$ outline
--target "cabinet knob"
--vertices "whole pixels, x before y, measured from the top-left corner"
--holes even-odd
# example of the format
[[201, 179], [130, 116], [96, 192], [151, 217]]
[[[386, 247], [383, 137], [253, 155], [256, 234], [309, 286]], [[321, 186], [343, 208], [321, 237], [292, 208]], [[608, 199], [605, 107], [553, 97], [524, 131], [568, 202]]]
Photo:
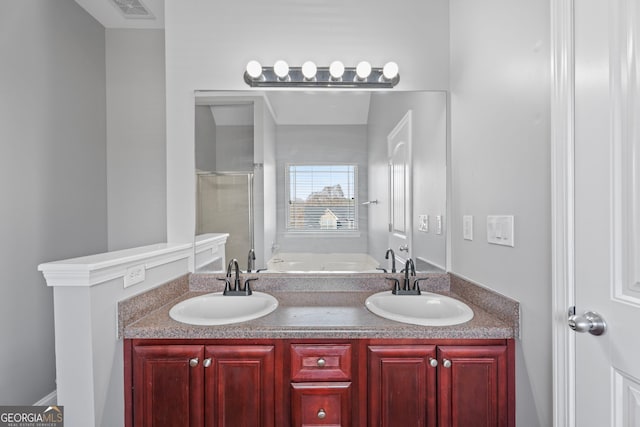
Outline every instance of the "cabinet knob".
[[452, 362], [451, 361], [447, 359], [443, 359], [443, 366], [446, 368], [450, 368], [452, 366]]
[[326, 417], [326, 413], [324, 409], [322, 408], [320, 408], [317, 414], [317, 417], [320, 419], [324, 419]]
[[203, 366], [206, 368], [210, 367], [212, 363], [212, 359], [210, 358], [208, 358], [203, 361]]
[[429, 363], [431, 367], [435, 367], [434, 368], [438, 366], [438, 362], [437, 360], [433, 358], [429, 358]]
[[319, 358], [317, 361], [317, 366], [320, 367], [324, 367], [326, 364], [326, 362], [324, 358]]
[[189, 363], [190, 367], [196, 367], [198, 365], [199, 361], [199, 359], [197, 358], [193, 358], [189, 360]]

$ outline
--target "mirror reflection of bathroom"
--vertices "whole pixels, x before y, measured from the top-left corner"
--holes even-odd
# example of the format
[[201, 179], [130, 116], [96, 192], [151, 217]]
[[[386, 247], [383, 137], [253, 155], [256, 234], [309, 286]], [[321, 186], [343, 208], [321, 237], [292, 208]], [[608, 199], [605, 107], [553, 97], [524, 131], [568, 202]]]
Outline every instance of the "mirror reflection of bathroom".
[[[247, 255], [254, 245], [253, 234], [254, 230], [253, 215], [254, 143], [253, 106], [249, 103], [195, 106], [196, 170], [196, 235], [211, 233], [229, 233], [226, 244], [226, 259], [238, 259], [241, 269], [247, 270]], [[208, 266], [217, 270], [220, 266]]]
[[[255, 249], [254, 268], [267, 272], [390, 272], [391, 261], [384, 256], [392, 249], [399, 267], [408, 258], [414, 259], [418, 271], [444, 271], [446, 266], [447, 124], [445, 92], [361, 91], [335, 91], [197, 92], [195, 112], [195, 143], [197, 203], [196, 236], [212, 233], [229, 233], [225, 259], [237, 258], [243, 270], [247, 269], [249, 249]], [[217, 265], [198, 268], [201, 273], [221, 269]], [[403, 152], [400, 164], [394, 153]]]

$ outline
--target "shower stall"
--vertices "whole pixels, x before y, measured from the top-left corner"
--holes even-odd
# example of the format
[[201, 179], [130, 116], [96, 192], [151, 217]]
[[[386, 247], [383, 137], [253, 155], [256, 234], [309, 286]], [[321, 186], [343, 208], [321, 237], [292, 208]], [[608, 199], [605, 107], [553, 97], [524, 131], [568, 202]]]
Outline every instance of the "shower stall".
[[197, 190], [196, 231], [197, 235], [208, 233], [229, 233], [226, 245], [226, 260], [237, 259], [242, 270], [247, 270], [247, 255], [254, 245], [253, 183], [255, 174], [246, 172], [205, 172], [197, 174]]

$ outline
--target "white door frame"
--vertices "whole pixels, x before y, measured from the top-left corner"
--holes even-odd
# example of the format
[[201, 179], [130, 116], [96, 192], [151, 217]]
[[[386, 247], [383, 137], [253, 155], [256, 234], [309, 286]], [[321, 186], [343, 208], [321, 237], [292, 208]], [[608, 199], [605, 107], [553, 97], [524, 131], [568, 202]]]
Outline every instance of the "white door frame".
[[553, 411], [553, 422], [556, 427], [575, 427], [575, 336], [567, 325], [567, 313], [568, 307], [575, 305], [575, 291], [574, 268], [575, 259], [574, 246], [575, 241], [574, 230], [574, 72], [574, 0], [550, 0], [551, 34], [551, 59], [552, 63], [551, 84], [551, 190], [552, 201], [552, 317]]

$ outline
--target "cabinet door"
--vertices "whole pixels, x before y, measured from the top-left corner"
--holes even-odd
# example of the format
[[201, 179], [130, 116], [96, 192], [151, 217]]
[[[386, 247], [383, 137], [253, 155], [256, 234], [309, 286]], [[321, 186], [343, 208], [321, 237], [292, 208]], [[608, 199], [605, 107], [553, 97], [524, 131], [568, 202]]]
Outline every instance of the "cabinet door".
[[237, 345], [232, 346], [205, 346], [205, 359], [210, 359], [210, 365], [205, 370], [205, 387], [206, 391], [205, 414], [205, 422], [207, 426], [224, 427], [273, 427], [275, 420], [275, 370], [274, 359], [275, 347], [268, 345]]
[[204, 347], [196, 345], [178, 345], [174, 346], [137, 346], [133, 348], [133, 378], [134, 426], [139, 427], [194, 427], [203, 425], [203, 404], [204, 400], [203, 367], [202, 361]]
[[444, 346], [438, 348], [438, 359], [440, 363], [438, 371], [439, 395], [438, 399], [439, 425], [443, 427], [459, 427], [508, 426], [508, 405], [507, 346]]
[[292, 395], [292, 427], [307, 427], [318, 426], [351, 427], [351, 382], [322, 382], [320, 383], [291, 383]]
[[368, 386], [369, 406], [369, 427], [436, 427], [436, 368], [431, 365], [431, 359], [436, 360], [436, 348], [432, 345], [400, 345], [396, 346], [368, 346], [369, 382]]

